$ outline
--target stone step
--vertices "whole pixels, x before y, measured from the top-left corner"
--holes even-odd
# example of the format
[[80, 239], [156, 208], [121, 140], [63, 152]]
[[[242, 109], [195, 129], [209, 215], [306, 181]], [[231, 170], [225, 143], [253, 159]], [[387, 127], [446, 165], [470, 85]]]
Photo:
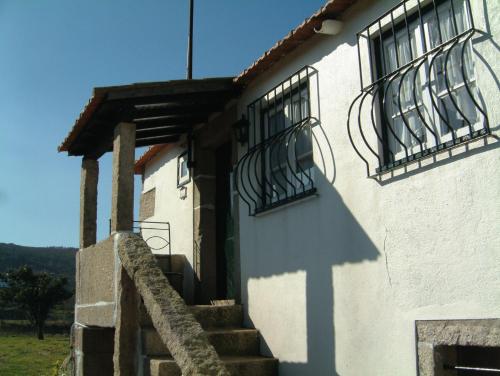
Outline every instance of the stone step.
[[182, 298], [184, 294], [183, 290], [184, 276], [184, 271], [186, 262], [186, 257], [183, 255], [177, 255], [175, 254], [170, 256], [168, 255], [157, 254], [155, 257], [157, 261], [160, 268], [169, 281], [172, 287], [178, 292]]
[[183, 274], [185, 267], [187, 261], [185, 256], [180, 254], [174, 254], [170, 256], [163, 254], [156, 254], [155, 257], [159, 265], [161, 270], [165, 273], [170, 272]]
[[243, 323], [243, 310], [241, 305], [214, 306], [212, 305], [197, 305], [193, 306], [188, 306], [190, 310], [204, 329], [219, 328], [234, 328], [241, 327]]
[[[278, 376], [278, 359], [270, 358], [259, 356], [223, 356], [220, 358], [232, 376]], [[157, 376], [182, 376], [179, 368], [173, 359], [168, 357], [151, 357], [145, 359], [144, 366], [145, 364], [144, 375]]]
[[[209, 341], [215, 348], [217, 352], [220, 356], [259, 355], [259, 342], [258, 331], [254, 329], [247, 329], [239, 328], [237, 329], [212, 329], [206, 331]], [[160, 337], [154, 328], [150, 327], [141, 329], [142, 337], [142, 351], [144, 355], [168, 355], [170, 354], [167, 348], [163, 343]]]
[[[189, 306], [190, 310], [204, 329], [223, 328], [236, 328], [242, 326], [243, 318], [243, 311], [241, 305], [214, 306], [212, 305], [199, 305], [195, 306]], [[141, 305], [141, 326], [152, 326], [151, 320], [143, 305]]]

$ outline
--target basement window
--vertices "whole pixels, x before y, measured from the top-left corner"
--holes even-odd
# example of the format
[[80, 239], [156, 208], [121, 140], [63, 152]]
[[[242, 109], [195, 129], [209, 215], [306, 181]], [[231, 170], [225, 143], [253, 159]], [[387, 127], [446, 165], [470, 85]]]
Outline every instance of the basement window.
[[500, 319], [466, 319], [462, 320], [422, 320], [416, 321], [416, 344], [418, 364], [418, 374], [422, 376], [432, 375], [437, 376], [489, 376], [500, 375]]
[[485, 376], [500, 375], [500, 347], [463, 346], [437, 346], [435, 349], [435, 357], [439, 359], [439, 366], [443, 369], [437, 371], [436, 375], [457, 376]]

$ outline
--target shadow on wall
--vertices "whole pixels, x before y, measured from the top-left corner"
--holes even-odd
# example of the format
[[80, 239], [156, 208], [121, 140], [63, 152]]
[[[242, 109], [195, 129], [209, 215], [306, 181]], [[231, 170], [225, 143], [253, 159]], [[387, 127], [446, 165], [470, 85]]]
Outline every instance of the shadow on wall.
[[[285, 334], [288, 338], [280, 340], [282, 344], [289, 339], [295, 344], [294, 338], [301, 336], [300, 329], [284, 323], [289, 310], [304, 311], [305, 327], [306, 344], [299, 343], [304, 349], [304, 354], [284, 360], [279, 354], [273, 354], [280, 358], [280, 375], [306, 375], [337, 376], [335, 340], [334, 267], [378, 260], [380, 253], [344, 202], [333, 185], [337, 177], [335, 160], [332, 145], [331, 132], [327, 135], [321, 121], [320, 101], [317, 101], [317, 118], [312, 118], [313, 138], [316, 166], [314, 179], [320, 198], [310, 198], [308, 202], [298, 203], [258, 217], [248, 216], [248, 210], [241, 210], [241, 229], [246, 228], [246, 249], [241, 249], [241, 281], [243, 300], [247, 302], [249, 311], [267, 309], [263, 307], [251, 307], [254, 292], [250, 291], [248, 286], [268, 280], [273, 291], [267, 291], [265, 299], [267, 307], [279, 306], [282, 312], [266, 312], [268, 322], [279, 335]], [[350, 47], [355, 46], [355, 33], [351, 34], [348, 40], [337, 40], [332, 44], [326, 39], [322, 44], [320, 54], [327, 55], [340, 44], [347, 43]], [[305, 276], [305, 290], [295, 291], [296, 285], [288, 285], [290, 276]], [[264, 353], [272, 354], [269, 338], [264, 330], [261, 346]], [[304, 307], [283, 302], [290, 297], [292, 301], [304, 291]], [[311, 90], [319, 99], [320, 85], [319, 72], [315, 71], [316, 85], [312, 85]], [[279, 289], [272, 288], [281, 283], [274, 278], [285, 281], [282, 286], [289, 297], [279, 295]], [[246, 317], [247, 323], [259, 329], [260, 323], [254, 323], [251, 318]]]
[[[349, 263], [357, 263], [376, 260], [380, 254], [377, 249], [329, 182], [324, 181], [317, 184], [321, 188], [321, 203], [328, 202], [326, 210], [319, 209], [319, 200], [315, 199], [288, 209], [297, 210], [296, 215], [289, 213], [294, 219], [295, 234], [300, 233], [302, 239], [293, 243], [287, 238], [292, 231], [286, 227], [279, 231], [274, 231], [273, 243], [278, 245], [274, 247], [262, 241], [255, 251], [260, 262], [252, 262], [252, 272], [242, 275], [242, 285], [246, 290], [250, 305], [252, 300], [248, 290], [249, 282], [264, 278], [285, 276], [290, 273], [305, 273], [305, 309], [307, 344], [307, 359], [305, 363], [280, 362], [280, 370], [282, 374], [305, 375], [337, 375], [335, 357], [334, 294], [333, 267]], [[263, 337], [263, 346], [266, 353], [271, 353], [268, 345]], [[293, 332], [293, 328], [289, 328], [287, 336], [301, 335]], [[280, 216], [284, 214], [279, 211], [268, 216]], [[299, 291], [287, 291], [291, 294], [301, 294]], [[304, 307], [294, 307], [300, 312]], [[254, 218], [256, 222], [265, 218]], [[281, 300], [280, 296], [275, 296], [274, 299]], [[326, 193], [326, 187], [330, 187], [330, 191]], [[256, 257], [254, 252], [249, 257]], [[255, 307], [247, 307], [251, 310]], [[285, 250], [284, 254], [279, 252]]]
[[[267, 308], [274, 305], [284, 310], [304, 311], [307, 342], [305, 352], [296, 363], [280, 359], [280, 373], [295, 375], [336, 375], [334, 311], [334, 294], [333, 267], [376, 260], [381, 255], [346, 205], [333, 185], [336, 178], [336, 166], [332, 147], [318, 118], [314, 125], [313, 140], [315, 144], [316, 164], [315, 183], [321, 196], [319, 200], [313, 197], [307, 202], [300, 203], [257, 217], [244, 218], [247, 229], [247, 253], [242, 255], [242, 284], [249, 311], [267, 309], [263, 307], [252, 307], [253, 302], [262, 301], [262, 296], [255, 299], [256, 291], [249, 291], [249, 284], [260, 283], [268, 278], [272, 292], [266, 292], [267, 298], [273, 300]], [[292, 301], [303, 292], [293, 290], [297, 286], [288, 284], [290, 276], [305, 276], [305, 307], [284, 303], [287, 297], [279, 295], [279, 291], [273, 287], [281, 283], [272, 278], [284, 278], [285, 284], [284, 291]], [[291, 326], [273, 329], [291, 337], [302, 336]], [[269, 321], [288, 316], [294, 312], [269, 312]], [[270, 346], [264, 337], [262, 343], [264, 353], [272, 354]], [[260, 323], [254, 324], [251, 319], [247, 318], [252, 325], [259, 327]]]

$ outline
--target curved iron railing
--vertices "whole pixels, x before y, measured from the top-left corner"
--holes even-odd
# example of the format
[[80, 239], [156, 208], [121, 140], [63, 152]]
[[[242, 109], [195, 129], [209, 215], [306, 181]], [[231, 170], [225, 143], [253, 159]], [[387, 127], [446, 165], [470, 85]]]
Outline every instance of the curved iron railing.
[[[304, 134], [309, 135], [312, 131], [311, 119], [307, 118], [277, 133], [268, 139], [251, 147], [245, 155], [239, 160], [234, 173], [234, 185], [243, 201], [247, 204], [251, 215], [280, 206], [288, 202], [302, 198], [315, 193], [314, 174], [312, 167], [303, 165], [297, 155], [297, 145], [298, 141]], [[278, 160], [279, 164], [273, 165], [272, 160]]]
[[[167, 248], [169, 255], [171, 254], [170, 229], [170, 222], [144, 221], [133, 221], [133, 230], [141, 235], [150, 248], [155, 251], [160, 250]], [[146, 238], [144, 237], [143, 230], [150, 230], [155, 232], [151, 235]], [[159, 241], [159, 244], [155, 244], [155, 242]], [[162, 235], [158, 235], [159, 232]]]
[[[490, 130], [487, 113], [480, 101], [473, 72], [471, 40], [476, 33], [469, 0], [449, 0], [441, 1], [405, 0], [387, 12], [358, 33], [358, 53], [361, 87], [361, 92], [353, 101], [349, 109], [347, 121], [348, 136], [355, 151], [365, 164], [368, 176], [388, 170], [488, 134]], [[386, 56], [392, 52], [386, 48], [390, 44], [395, 47], [390, 58]], [[370, 75], [368, 84], [363, 73], [369, 69]], [[406, 60], [400, 55], [405, 48]], [[445, 22], [443, 14], [447, 17], [447, 24], [443, 26]]]
[[[152, 251], [167, 250], [169, 256], [168, 261], [168, 273], [172, 273], [172, 269], [171, 258], [172, 254], [171, 249], [171, 230], [169, 222], [147, 221], [133, 221], [133, 231], [141, 236], [148, 246]], [[109, 232], [111, 235], [111, 218], [109, 221]], [[142, 231], [146, 230], [146, 234]]]
[[247, 108], [247, 115], [250, 125], [250, 134], [247, 152], [239, 159], [233, 176], [235, 188], [244, 202], [248, 205], [250, 215], [254, 215], [315, 193], [313, 159], [313, 137], [312, 128], [316, 121], [311, 116], [310, 89], [310, 76], [316, 72], [312, 67], [306, 66], [283, 81], [267, 93], [249, 104]]

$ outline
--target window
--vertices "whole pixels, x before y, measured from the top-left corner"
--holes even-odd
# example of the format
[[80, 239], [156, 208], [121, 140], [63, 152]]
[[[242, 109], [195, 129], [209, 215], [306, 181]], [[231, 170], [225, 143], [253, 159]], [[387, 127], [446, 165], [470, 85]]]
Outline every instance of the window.
[[306, 196], [315, 193], [314, 180], [314, 168], [312, 138], [309, 79], [313, 68], [305, 67], [284, 81], [264, 95], [248, 105], [247, 114], [250, 123], [248, 152], [241, 158], [238, 164], [235, 176], [235, 185], [245, 201], [251, 206], [251, 214], [255, 214]]
[[439, 362], [438, 374], [446, 375], [467, 376], [487, 376], [500, 373], [500, 347], [470, 346], [461, 346], [445, 345], [445, 346], [435, 346], [435, 356]]
[[177, 162], [177, 186], [180, 187], [184, 186], [186, 184], [190, 181], [190, 171], [188, 167], [188, 152], [186, 151], [179, 155]]
[[[358, 33], [358, 52], [362, 92], [355, 101], [359, 101], [359, 114], [363, 114], [362, 106], [371, 105], [371, 125], [362, 125], [362, 116], [358, 117], [361, 137], [365, 145], [378, 161], [378, 172], [409, 162], [488, 133], [488, 120], [484, 111], [481, 107], [475, 73], [471, 39], [475, 32], [469, 0], [405, 0]], [[368, 165], [368, 158], [360, 154], [360, 148], [356, 150]], [[375, 136], [376, 144], [370, 140], [369, 132]], [[352, 127], [348, 128], [352, 143]], [[365, 81], [369, 71], [368, 83]]]
[[[285, 99], [281, 98], [273, 98], [262, 111], [261, 116], [262, 128], [267, 140], [275, 139], [266, 154], [270, 164], [264, 169], [266, 178], [271, 183], [265, 188], [273, 203], [283, 200], [292, 195], [304, 185], [304, 189], [311, 188], [313, 171], [312, 148], [310, 128], [306, 125], [295, 131], [292, 138], [287, 137], [286, 131], [295, 125], [307, 121], [309, 114], [308, 86], [304, 84], [299, 87], [292, 88], [291, 92], [284, 92]], [[294, 161], [294, 165], [289, 168], [289, 160]]]

